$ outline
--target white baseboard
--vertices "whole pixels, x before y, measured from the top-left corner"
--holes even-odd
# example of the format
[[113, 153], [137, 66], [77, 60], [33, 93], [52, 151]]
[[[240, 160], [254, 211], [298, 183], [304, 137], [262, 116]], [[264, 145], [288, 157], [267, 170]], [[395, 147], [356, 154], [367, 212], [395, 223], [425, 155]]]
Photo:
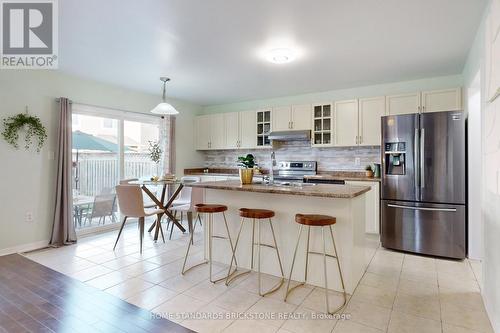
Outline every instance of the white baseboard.
[[44, 241], [32, 242], [34, 243], [23, 244], [8, 248], [0, 249], [0, 256], [2, 256], [17, 253], [25, 252], [43, 248], [47, 247], [49, 243], [49, 240], [42, 240]]

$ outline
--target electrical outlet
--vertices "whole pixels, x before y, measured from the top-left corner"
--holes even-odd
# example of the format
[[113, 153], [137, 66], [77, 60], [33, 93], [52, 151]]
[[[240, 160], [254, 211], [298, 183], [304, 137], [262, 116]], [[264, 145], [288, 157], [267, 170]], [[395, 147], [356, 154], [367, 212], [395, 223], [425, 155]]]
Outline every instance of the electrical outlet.
[[360, 164], [360, 158], [358, 157], [356, 157], [354, 162], [356, 166], [359, 166]]
[[25, 217], [25, 222], [28, 223], [33, 223], [34, 221], [33, 217], [33, 213], [31, 212], [26, 212]]

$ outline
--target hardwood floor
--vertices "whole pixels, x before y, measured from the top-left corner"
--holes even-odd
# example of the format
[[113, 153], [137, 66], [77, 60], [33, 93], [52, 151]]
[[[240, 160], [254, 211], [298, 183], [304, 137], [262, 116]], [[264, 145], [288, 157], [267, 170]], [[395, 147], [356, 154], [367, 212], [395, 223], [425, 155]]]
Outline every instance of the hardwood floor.
[[16, 333], [21, 332], [80, 332], [84, 333], [95, 332], [194, 332], [168, 320], [155, 317], [151, 313], [106, 293], [32, 261], [18, 254], [0, 257], [0, 332]]

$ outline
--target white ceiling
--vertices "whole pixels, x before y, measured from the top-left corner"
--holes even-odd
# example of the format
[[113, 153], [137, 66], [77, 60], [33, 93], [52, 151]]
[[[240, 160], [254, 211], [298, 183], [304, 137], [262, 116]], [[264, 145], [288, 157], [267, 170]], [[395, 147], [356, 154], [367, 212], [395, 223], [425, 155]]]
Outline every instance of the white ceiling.
[[[215, 0], [60, 0], [60, 69], [65, 72], [138, 90], [161, 94], [159, 76], [166, 75], [172, 78], [166, 95], [206, 105], [329, 90], [363, 85], [461, 73], [467, 54], [476, 32], [486, 0]], [[269, 63], [262, 59], [262, 51], [279, 47], [294, 47], [300, 55], [293, 63], [278, 65]]]

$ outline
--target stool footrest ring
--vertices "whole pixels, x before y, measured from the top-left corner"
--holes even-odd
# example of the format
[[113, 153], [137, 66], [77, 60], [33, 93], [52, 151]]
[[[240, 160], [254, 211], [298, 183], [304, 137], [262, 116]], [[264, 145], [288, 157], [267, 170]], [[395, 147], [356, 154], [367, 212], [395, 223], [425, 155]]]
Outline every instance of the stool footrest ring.
[[181, 273], [183, 275], [184, 275], [190, 270], [196, 267], [206, 264], [210, 263], [208, 262], [210, 261], [206, 260], [202, 262], [201, 262], [190, 267], [186, 269], [183, 269]]
[[278, 283], [273, 287], [269, 290], [263, 293], [259, 289], [259, 295], [262, 296], [266, 296], [270, 294], [275, 292], [280, 289], [283, 284], [285, 280], [285, 279], [283, 276]]

